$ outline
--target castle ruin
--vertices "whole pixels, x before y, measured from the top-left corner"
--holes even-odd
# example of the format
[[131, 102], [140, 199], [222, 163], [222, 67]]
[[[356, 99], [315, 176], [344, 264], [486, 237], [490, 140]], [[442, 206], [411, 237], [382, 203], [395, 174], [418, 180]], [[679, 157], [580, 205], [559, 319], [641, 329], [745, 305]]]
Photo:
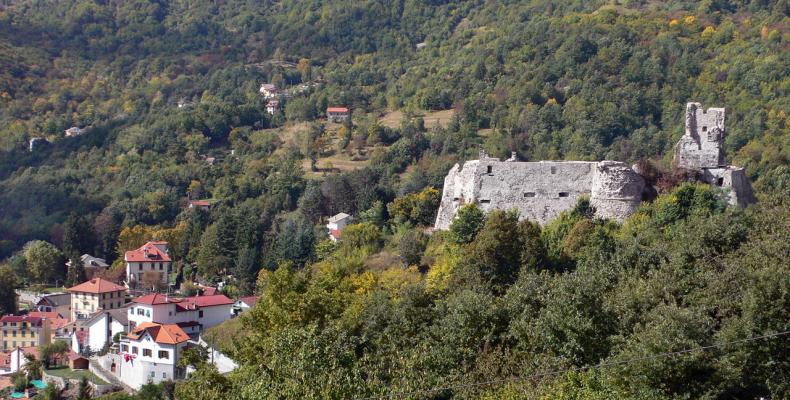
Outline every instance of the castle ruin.
[[685, 121], [685, 132], [676, 146], [674, 162], [676, 167], [699, 172], [701, 180], [709, 184], [724, 188], [728, 190], [729, 203], [743, 207], [755, 201], [750, 184], [744, 169], [726, 164], [724, 154], [724, 142], [725, 130], [724, 126], [725, 114], [725, 108], [715, 108], [703, 109], [700, 103], [687, 103]]
[[[598, 217], [621, 221], [636, 211], [641, 202], [645, 181], [633, 168], [622, 162], [612, 161], [587, 162], [583, 161], [553, 161], [517, 162], [515, 153], [507, 160], [489, 157], [482, 149], [478, 159], [465, 162], [461, 168], [457, 163], [445, 178], [442, 197], [435, 224], [435, 229], [444, 230], [448, 229], [459, 209], [465, 204], [476, 203], [483, 211], [516, 209], [521, 219], [528, 219], [545, 224], [555, 218], [562, 212], [573, 208], [580, 197], [588, 195]], [[729, 203], [743, 206], [754, 201], [749, 182], [743, 169], [724, 164], [723, 144], [724, 132], [724, 108], [702, 109], [699, 103], [688, 103], [686, 115], [686, 131], [677, 146], [675, 161], [677, 167], [697, 171], [701, 180], [729, 190]]]

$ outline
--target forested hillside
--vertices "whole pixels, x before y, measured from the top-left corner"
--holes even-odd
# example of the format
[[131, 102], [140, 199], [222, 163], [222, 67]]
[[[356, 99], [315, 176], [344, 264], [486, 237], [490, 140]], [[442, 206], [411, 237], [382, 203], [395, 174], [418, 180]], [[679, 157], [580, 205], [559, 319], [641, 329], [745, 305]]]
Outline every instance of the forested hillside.
[[[182, 281], [225, 282], [228, 295], [260, 294], [259, 305], [232, 328], [240, 334], [226, 336], [223, 345], [242, 365], [238, 372], [222, 377], [200, 362], [194, 379], [176, 387], [177, 398], [353, 398], [405, 392], [404, 398], [783, 398], [789, 390], [788, 336], [725, 344], [788, 330], [790, 248], [790, 4], [787, 0], [455, 1], [378, 0], [326, 1], [9, 0], [0, 2], [0, 258], [0, 289], [68, 279], [63, 261], [87, 252], [115, 263], [114, 273], [121, 273], [118, 255], [151, 239], [168, 240]], [[503, 211], [487, 215], [468, 207], [449, 232], [425, 233], [433, 222], [444, 176], [455, 163], [476, 157], [480, 146], [499, 158], [516, 151], [521, 160], [615, 160], [645, 163], [670, 176], [673, 146], [682, 134], [687, 101], [725, 108], [727, 161], [746, 168], [760, 203], [745, 210], [728, 208], [717, 189], [690, 184], [661, 186], [658, 198], [623, 223], [595, 220], [586, 202], [543, 228]], [[356, 216], [339, 245], [328, 240], [324, 220], [341, 211]], [[269, 82], [291, 93], [270, 116], [258, 87]], [[327, 106], [350, 107], [353, 121], [337, 125], [322, 119]], [[649, 356], [703, 346], [714, 348], [668, 357]], [[187, 208], [188, 200], [208, 199], [212, 209]], [[85, 128], [81, 136], [64, 137], [69, 127]], [[50, 142], [30, 149], [32, 137]], [[448, 121], [429, 121], [441, 110]], [[606, 361], [615, 366], [586, 369]]]

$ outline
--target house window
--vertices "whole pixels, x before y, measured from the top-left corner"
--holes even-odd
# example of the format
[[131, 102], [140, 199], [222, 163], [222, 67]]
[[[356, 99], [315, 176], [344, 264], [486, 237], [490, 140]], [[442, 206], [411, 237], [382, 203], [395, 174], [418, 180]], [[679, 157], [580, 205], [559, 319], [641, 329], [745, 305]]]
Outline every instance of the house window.
[[703, 132], [707, 132], [707, 126], [703, 126], [702, 129]]
[[161, 359], [169, 359], [169, 353], [168, 351], [164, 351], [160, 350], [159, 352], [158, 350], [158, 358]]
[[200, 310], [199, 313], [199, 318], [203, 318], [204, 314], [203, 310]]
[[720, 177], [718, 177], [716, 182], [717, 186], [723, 186], [724, 180], [724, 178]]
[[150, 373], [150, 378], [154, 378], [155, 377], [155, 373], [156, 372], [152, 371]]
[[489, 165], [487, 167], [487, 172], [488, 174], [492, 174], [492, 167], [493, 166]]
[[137, 315], [140, 315], [141, 316], [145, 314], [145, 312], [142, 308], [138, 308], [137, 311]]
[[150, 349], [143, 349], [143, 356], [150, 357], [152, 357], [152, 350]]
[[565, 197], [569, 197], [569, 192], [559, 192], [558, 196], [562, 198]]
[[556, 174], [556, 167], [552, 166], [550, 169], [551, 174]]
[[163, 265], [164, 267], [163, 263], [159, 263], [159, 267], [160, 271], [163, 270]]
[[130, 351], [134, 354], [138, 354], [139, 352], [137, 347], [136, 346], [132, 346], [132, 351]]
[[121, 344], [121, 346], [120, 347], [122, 352], [128, 352], [129, 348], [129, 346], [125, 344]]
[[525, 198], [531, 198], [536, 196], [536, 193], [534, 192], [525, 192], [524, 195]]

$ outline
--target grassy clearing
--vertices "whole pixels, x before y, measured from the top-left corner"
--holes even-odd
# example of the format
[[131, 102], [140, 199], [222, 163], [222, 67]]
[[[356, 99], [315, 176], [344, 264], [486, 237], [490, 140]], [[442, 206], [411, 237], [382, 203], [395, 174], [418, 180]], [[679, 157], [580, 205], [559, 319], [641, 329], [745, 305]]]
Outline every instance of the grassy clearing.
[[47, 374], [59, 377], [66, 379], [73, 379], [80, 380], [84, 377], [88, 379], [91, 382], [101, 385], [106, 385], [107, 383], [94, 374], [88, 370], [72, 370], [66, 366], [57, 368], [45, 370]]
[[[421, 116], [425, 122], [425, 127], [429, 129], [437, 125], [442, 127], [446, 127], [452, 119], [455, 111], [452, 108], [447, 110], [433, 111], [418, 111], [415, 116]], [[394, 128], [399, 128], [404, 115], [401, 110], [397, 110], [388, 113], [379, 119], [379, 123], [383, 126], [395, 129]]]
[[311, 171], [310, 160], [305, 158], [301, 164], [307, 178], [314, 178], [322, 176], [325, 173], [344, 172], [362, 168], [368, 164], [368, 160], [355, 161], [345, 154], [336, 154], [331, 156], [319, 158], [316, 164], [318, 171]]

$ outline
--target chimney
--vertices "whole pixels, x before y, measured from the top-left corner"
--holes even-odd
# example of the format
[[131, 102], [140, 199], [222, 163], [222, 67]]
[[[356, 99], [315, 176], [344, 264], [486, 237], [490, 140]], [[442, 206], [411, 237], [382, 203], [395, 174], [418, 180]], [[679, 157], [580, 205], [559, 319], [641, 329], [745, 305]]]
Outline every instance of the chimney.
[[145, 258], [149, 258], [149, 253], [147, 245], [143, 250]]

